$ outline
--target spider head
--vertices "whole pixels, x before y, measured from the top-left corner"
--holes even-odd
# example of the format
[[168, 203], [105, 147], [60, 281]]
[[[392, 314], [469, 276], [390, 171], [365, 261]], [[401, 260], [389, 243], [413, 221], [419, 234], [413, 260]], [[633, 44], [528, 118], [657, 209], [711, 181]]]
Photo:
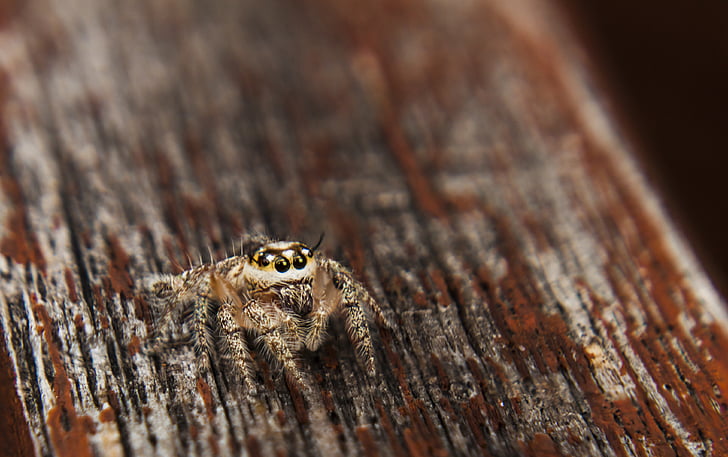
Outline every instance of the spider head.
[[314, 250], [302, 243], [290, 241], [276, 241], [267, 243], [261, 246], [248, 257], [245, 273], [257, 282], [262, 284], [295, 281], [299, 281], [312, 276], [316, 268], [316, 259], [314, 255]]

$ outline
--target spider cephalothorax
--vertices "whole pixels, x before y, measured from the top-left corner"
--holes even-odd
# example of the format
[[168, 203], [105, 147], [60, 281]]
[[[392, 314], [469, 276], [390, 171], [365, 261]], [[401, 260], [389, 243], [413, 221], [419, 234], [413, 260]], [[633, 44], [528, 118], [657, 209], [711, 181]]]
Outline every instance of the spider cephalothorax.
[[252, 365], [245, 333], [254, 334], [271, 357], [280, 362], [291, 377], [303, 385], [303, 379], [294, 355], [304, 346], [311, 350], [317, 349], [323, 340], [330, 316], [337, 311], [342, 311], [346, 319], [349, 336], [367, 370], [373, 374], [375, 369], [374, 353], [364, 308], [371, 310], [382, 324], [387, 322], [380, 308], [362, 284], [355, 280], [350, 272], [339, 263], [323, 256], [303, 243], [291, 241], [276, 241], [259, 237], [250, 242], [241, 256], [234, 256], [213, 264], [205, 264], [155, 282], [151, 287], [152, 297], [161, 302], [164, 319], [161, 326], [172, 324], [170, 309], [190, 307], [192, 335], [197, 353], [221, 354], [229, 358], [241, 374], [249, 392], [254, 392], [256, 388], [252, 380]]

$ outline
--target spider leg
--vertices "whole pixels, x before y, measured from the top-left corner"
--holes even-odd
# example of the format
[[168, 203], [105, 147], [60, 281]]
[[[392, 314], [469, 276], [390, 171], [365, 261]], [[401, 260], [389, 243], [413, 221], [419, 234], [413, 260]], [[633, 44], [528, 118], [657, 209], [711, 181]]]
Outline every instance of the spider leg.
[[213, 312], [214, 305], [205, 292], [208, 288], [206, 271], [208, 266], [202, 266], [178, 276], [165, 276], [148, 287], [152, 301], [155, 305], [157, 316], [155, 317], [156, 325], [151, 335], [152, 346], [157, 350], [170, 343], [162, 340], [163, 333], [175, 320], [176, 313], [180, 312], [180, 320], [185, 321], [191, 321], [191, 338], [196, 354], [202, 357], [202, 367], [206, 367], [213, 352], [213, 323], [209, 319]]
[[329, 274], [334, 282], [337, 289], [342, 289], [338, 282], [346, 283], [350, 288], [355, 290], [360, 304], [364, 304], [373, 314], [376, 321], [380, 324], [388, 328], [394, 328], [391, 320], [387, 318], [377, 301], [371, 296], [365, 286], [358, 281], [352, 276], [351, 272], [338, 262], [328, 259], [324, 260], [320, 260], [322, 266]]
[[248, 395], [255, 395], [257, 389], [253, 379], [253, 367], [249, 349], [245, 337], [245, 328], [237, 317], [243, 307], [241, 299], [229, 283], [213, 272], [209, 278], [210, 290], [218, 299], [221, 303], [217, 316], [223, 339], [223, 354], [236, 368], [237, 374], [241, 376], [247, 390]]
[[210, 297], [202, 296], [198, 301], [194, 302], [192, 312], [193, 346], [196, 354], [201, 361], [202, 365], [206, 367], [210, 361], [210, 359], [214, 353], [214, 340], [213, 336], [214, 332], [214, 323], [209, 319], [213, 312], [214, 304]]
[[[231, 357], [244, 375], [246, 382], [251, 379], [250, 372], [250, 358], [247, 345], [243, 346], [239, 343], [230, 339], [232, 334], [239, 335], [240, 342], [244, 343], [242, 330], [247, 328], [254, 330], [260, 334], [259, 338], [264, 344], [271, 356], [282, 364], [287, 374], [300, 385], [305, 386], [302, 374], [298, 367], [297, 363], [289, 342], [291, 333], [296, 333], [296, 323], [284, 313], [271, 316], [264, 306], [264, 302], [254, 299], [248, 299], [244, 302], [228, 282], [213, 273], [210, 278], [211, 290], [223, 301], [223, 307], [218, 315], [231, 352], [237, 350], [239, 354], [231, 353]], [[225, 331], [226, 325], [231, 331]], [[245, 353], [239, 348], [244, 347]], [[228, 319], [227, 323], [221, 320]]]
[[234, 301], [230, 300], [223, 302], [218, 313], [218, 319], [224, 340], [225, 353], [228, 358], [231, 359], [238, 372], [242, 377], [244, 383], [247, 390], [248, 395], [252, 396], [257, 393], [257, 389], [253, 379], [253, 370], [251, 357], [245, 337], [243, 328], [239, 326], [234, 316], [236, 311]]
[[[333, 286], [340, 291], [340, 299], [338, 303], [343, 309], [346, 319], [347, 328], [350, 340], [355, 347], [360, 359], [369, 373], [373, 375], [376, 371], [373, 346], [366, 315], [361, 306], [362, 303], [369, 305], [374, 302], [364, 286], [353, 278], [350, 272], [337, 262], [330, 260], [323, 262], [323, 266], [330, 275]], [[374, 312], [378, 311], [382, 318], [381, 310], [377, 305]]]
[[297, 340], [298, 324], [290, 315], [281, 311], [272, 315], [265, 309], [262, 302], [250, 299], [242, 308], [242, 314], [245, 320], [251, 322], [254, 329], [260, 333], [258, 340], [264, 342], [264, 347], [272, 358], [281, 363], [287, 376], [302, 386], [306, 385], [291, 347], [293, 342]]
[[312, 287], [313, 303], [313, 308], [309, 316], [309, 327], [304, 340], [304, 344], [307, 349], [314, 351], [320, 346], [326, 335], [326, 331], [330, 315], [341, 302], [341, 292], [334, 285], [330, 275], [324, 268], [320, 267], [314, 276]]
[[359, 305], [358, 300], [348, 301], [345, 299], [343, 305], [346, 315], [347, 328], [350, 339], [357, 349], [358, 355], [371, 375], [376, 374], [376, 367], [373, 346], [369, 330], [365, 313]]
[[156, 278], [152, 284], [145, 284], [152, 307], [153, 320], [155, 324], [151, 330], [149, 337], [149, 342], [153, 351], [158, 353], [165, 345], [163, 338], [163, 333], [170, 325], [172, 321], [172, 313], [177, 304], [175, 294], [179, 286], [176, 276], [165, 276], [161, 278]]
[[391, 329], [393, 325], [390, 319], [385, 316], [381, 308], [374, 298], [369, 294], [365, 288], [362, 288], [364, 293], [365, 297], [363, 297], [365, 301], [374, 314], [377, 321], [384, 326]]
[[309, 328], [306, 336], [304, 342], [305, 347], [313, 352], [319, 348], [325, 337], [328, 324], [329, 313], [324, 308], [313, 312], [310, 319]]
[[299, 368], [293, 352], [290, 347], [286, 333], [281, 325], [277, 327], [273, 327], [262, 333], [259, 338], [264, 344], [267, 351], [272, 357], [283, 365], [286, 375], [300, 386], [306, 387], [306, 384], [303, 375]]

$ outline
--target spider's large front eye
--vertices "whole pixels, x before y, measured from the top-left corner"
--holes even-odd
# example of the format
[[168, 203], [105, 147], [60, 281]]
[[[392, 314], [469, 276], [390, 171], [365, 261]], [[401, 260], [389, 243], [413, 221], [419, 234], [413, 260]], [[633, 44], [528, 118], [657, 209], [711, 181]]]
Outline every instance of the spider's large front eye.
[[300, 255], [297, 255], [293, 257], [293, 266], [297, 269], [303, 269], [306, 265], [307, 261], [306, 258]]
[[283, 273], [287, 271], [290, 267], [290, 262], [285, 258], [281, 256], [277, 257], [274, 263], [275, 268], [279, 273]]

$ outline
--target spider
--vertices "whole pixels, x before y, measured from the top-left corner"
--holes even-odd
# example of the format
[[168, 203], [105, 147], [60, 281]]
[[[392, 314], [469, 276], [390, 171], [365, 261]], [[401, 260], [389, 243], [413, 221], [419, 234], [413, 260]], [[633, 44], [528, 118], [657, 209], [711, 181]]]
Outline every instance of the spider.
[[172, 323], [171, 311], [183, 307], [190, 321], [183, 320], [177, 324], [189, 323], [195, 351], [205, 363], [217, 353], [229, 359], [242, 379], [249, 394], [257, 392], [253, 378], [253, 367], [246, 334], [252, 334], [270, 359], [280, 362], [286, 374], [302, 386], [306, 386], [295, 356], [304, 347], [312, 351], [318, 349], [325, 337], [329, 318], [339, 310], [345, 316], [349, 339], [355, 347], [358, 357], [369, 373], [375, 374], [374, 352], [365, 309], [371, 310], [382, 325], [390, 326], [380, 307], [360, 282], [341, 264], [316, 252], [321, 240], [312, 248], [298, 241], [277, 241], [260, 236], [250, 239], [239, 256], [230, 257], [216, 263], [200, 265], [173, 276], [165, 276], [151, 285], [152, 298], [158, 301], [162, 309], [160, 329]]

